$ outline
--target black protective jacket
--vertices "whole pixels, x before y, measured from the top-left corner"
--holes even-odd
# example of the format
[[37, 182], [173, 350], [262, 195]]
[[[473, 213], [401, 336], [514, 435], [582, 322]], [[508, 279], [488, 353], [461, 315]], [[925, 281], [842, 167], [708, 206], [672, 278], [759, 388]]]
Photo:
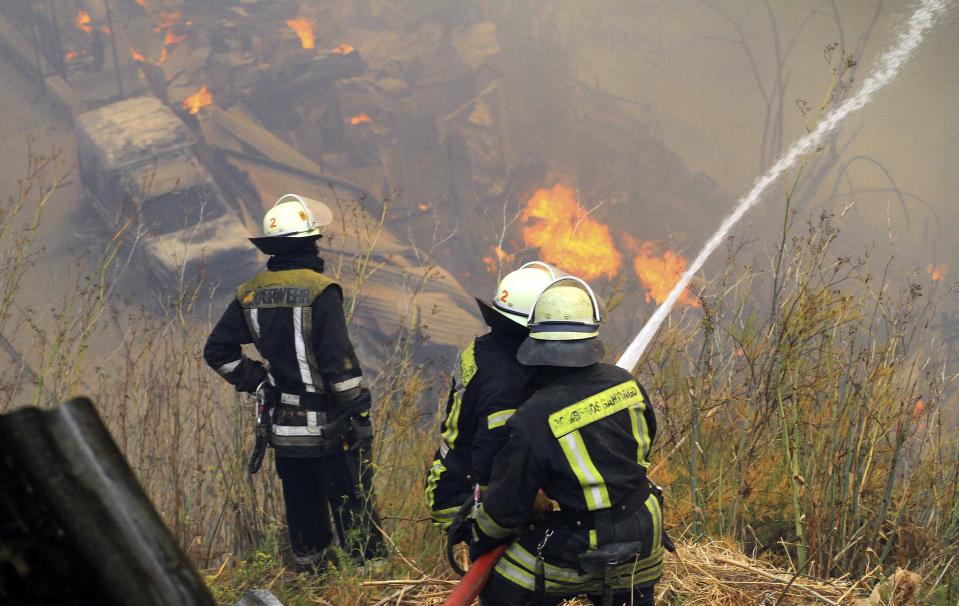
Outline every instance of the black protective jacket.
[[[608, 544], [637, 541], [643, 544], [641, 557], [615, 573], [617, 586], [652, 584], [660, 576], [662, 561], [661, 504], [647, 480], [648, 457], [656, 432], [656, 419], [646, 393], [629, 372], [606, 363], [582, 368], [540, 368], [531, 383], [536, 390], [508, 422], [509, 439], [495, 459], [491, 479], [474, 527], [476, 540], [470, 553], [475, 556], [497, 544], [513, 542], [495, 573], [528, 590], [533, 588], [536, 548], [551, 529], [543, 554], [547, 564], [547, 592], [557, 594], [592, 591], [599, 579], [577, 569], [577, 554]], [[563, 514], [534, 523], [534, 501], [539, 490], [560, 504]], [[608, 524], [592, 524], [606, 515]]]
[[[342, 411], [361, 412], [356, 405], [359, 400], [369, 403], [368, 392], [361, 388], [362, 372], [349, 338], [343, 310], [343, 296], [340, 286], [323, 275], [323, 260], [312, 253], [270, 257], [267, 270], [241, 285], [232, 301], [210, 334], [204, 349], [204, 357], [208, 364], [240, 391], [253, 392], [264, 379], [274, 387], [278, 400], [278, 422], [292, 426], [321, 427]], [[253, 343], [269, 367], [242, 354], [242, 345]], [[319, 435], [320, 429], [288, 429], [289, 437]], [[281, 427], [275, 427], [275, 434], [281, 434]], [[284, 438], [275, 436], [274, 445]]]
[[493, 459], [508, 437], [506, 424], [522, 400], [524, 387], [531, 369], [516, 361], [516, 352], [528, 333], [525, 328], [501, 316], [481, 303], [481, 310], [492, 331], [475, 339], [462, 352], [446, 409], [446, 415], [442, 425], [442, 442], [430, 467], [426, 487], [426, 497], [435, 523], [444, 529], [451, 522], [454, 514], [472, 492], [472, 485], [477, 483], [485, 486], [489, 482]]

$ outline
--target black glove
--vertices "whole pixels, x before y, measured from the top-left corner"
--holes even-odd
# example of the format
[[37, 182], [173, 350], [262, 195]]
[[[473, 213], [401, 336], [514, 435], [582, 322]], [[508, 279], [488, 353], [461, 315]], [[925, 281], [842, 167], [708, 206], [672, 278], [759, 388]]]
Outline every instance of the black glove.
[[362, 450], [368, 453], [372, 450], [374, 431], [373, 423], [368, 413], [354, 416], [350, 420], [351, 430], [353, 435], [350, 446], [350, 450]]
[[453, 517], [453, 521], [447, 532], [449, 542], [453, 545], [464, 542], [468, 544], [472, 541], [473, 534], [472, 531], [473, 520], [470, 516], [474, 505], [474, 500], [471, 494]]

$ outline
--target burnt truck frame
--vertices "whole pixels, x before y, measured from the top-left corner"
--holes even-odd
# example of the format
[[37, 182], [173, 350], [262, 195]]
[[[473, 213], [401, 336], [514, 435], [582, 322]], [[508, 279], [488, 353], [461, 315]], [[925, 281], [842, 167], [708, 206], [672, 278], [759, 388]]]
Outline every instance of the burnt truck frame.
[[75, 119], [78, 167], [88, 200], [111, 229], [124, 229], [126, 241], [134, 245], [139, 242], [149, 270], [163, 281], [175, 279], [207, 263], [219, 277], [247, 270], [255, 255], [245, 236], [247, 230], [227, 205], [221, 191], [210, 173], [198, 160], [193, 150], [197, 137], [174, 112], [155, 97], [135, 97], [110, 104], [78, 115]]

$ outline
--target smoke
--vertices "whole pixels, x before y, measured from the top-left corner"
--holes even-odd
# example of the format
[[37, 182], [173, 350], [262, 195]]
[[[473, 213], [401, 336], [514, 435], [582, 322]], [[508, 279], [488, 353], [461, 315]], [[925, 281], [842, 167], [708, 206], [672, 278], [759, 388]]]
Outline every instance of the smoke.
[[876, 92], [893, 80], [927, 32], [944, 12], [947, 4], [945, 0], [924, 0], [908, 22], [907, 28], [899, 37], [898, 42], [878, 59], [876, 69], [864, 82], [858, 93], [829, 112], [814, 130], [794, 142], [770, 169], [756, 180], [748, 194], [739, 200], [733, 212], [723, 221], [718, 229], [710, 238], [666, 298], [630, 344], [617, 362], [618, 366], [631, 370], [637, 365], [647, 347], [691, 280], [726, 237], [730, 231], [752, 207], [756, 205], [765, 191], [801, 158], [822, 143], [826, 136], [833, 132], [847, 116], [859, 110], [868, 103]]

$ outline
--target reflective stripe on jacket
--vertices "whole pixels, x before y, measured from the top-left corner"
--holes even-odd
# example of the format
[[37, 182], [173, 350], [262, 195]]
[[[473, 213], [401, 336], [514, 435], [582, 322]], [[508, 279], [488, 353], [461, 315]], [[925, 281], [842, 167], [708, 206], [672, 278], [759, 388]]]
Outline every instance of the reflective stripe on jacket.
[[494, 461], [492, 476], [475, 528], [479, 543], [487, 545], [514, 541], [496, 568], [496, 573], [511, 582], [533, 590], [533, 555], [547, 528], [554, 530], [544, 549], [547, 593], [561, 594], [593, 591], [599, 577], [586, 574], [578, 569], [577, 554], [611, 543], [641, 541], [642, 547], [639, 559], [628, 564], [631, 574], [626, 576], [626, 564], [613, 571], [614, 588], [649, 585], [660, 577], [662, 564], [662, 504], [654, 494], [612, 528], [557, 527], [539, 521], [528, 531], [533, 518], [533, 502], [540, 488], [567, 512], [605, 512], [626, 502], [629, 496], [646, 489], [650, 450], [656, 433], [655, 415], [644, 390], [626, 370], [601, 363], [582, 369], [541, 369], [532, 381], [540, 387], [508, 422], [509, 439]]

